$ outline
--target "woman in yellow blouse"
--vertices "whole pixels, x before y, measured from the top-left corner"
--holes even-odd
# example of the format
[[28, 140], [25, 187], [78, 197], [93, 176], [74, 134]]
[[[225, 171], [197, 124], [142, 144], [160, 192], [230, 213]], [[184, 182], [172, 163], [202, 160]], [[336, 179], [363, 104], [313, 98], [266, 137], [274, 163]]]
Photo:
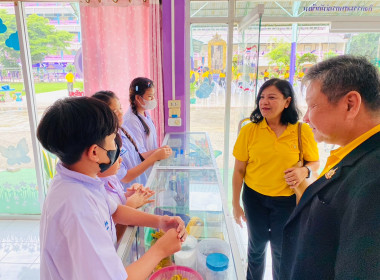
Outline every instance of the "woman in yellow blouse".
[[[299, 168], [293, 167], [299, 161], [298, 136], [298, 126], [299, 112], [296, 106], [293, 89], [289, 82], [281, 79], [270, 79], [263, 84], [258, 94], [255, 108], [250, 117], [252, 122], [244, 126], [240, 132], [233, 151], [235, 162], [233, 177], [233, 213], [236, 222], [241, 226], [241, 219], [247, 222], [248, 232], [248, 264], [247, 279], [262, 279], [265, 265], [266, 242], [270, 241], [272, 254], [272, 263], [273, 279], [278, 279], [281, 254], [283, 228], [288, 218], [296, 205], [296, 198], [292, 188], [296, 188], [305, 178], [309, 178], [312, 171], [316, 172], [319, 166], [319, 157], [317, 145], [310, 127], [306, 124], [302, 124], [301, 135], [305, 165]], [[242, 199], [244, 210], [241, 206], [240, 199], [242, 187], [243, 187]]]

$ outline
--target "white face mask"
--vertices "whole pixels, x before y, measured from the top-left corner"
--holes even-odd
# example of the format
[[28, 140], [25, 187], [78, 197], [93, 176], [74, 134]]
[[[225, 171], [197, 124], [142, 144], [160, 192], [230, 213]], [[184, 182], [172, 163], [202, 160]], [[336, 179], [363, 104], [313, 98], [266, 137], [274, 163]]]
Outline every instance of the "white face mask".
[[143, 103], [139, 102], [141, 106], [144, 110], [152, 110], [156, 108], [157, 106], [157, 100], [155, 99], [151, 100], [147, 100], [143, 99], [143, 102], [146, 104], [141, 104]]

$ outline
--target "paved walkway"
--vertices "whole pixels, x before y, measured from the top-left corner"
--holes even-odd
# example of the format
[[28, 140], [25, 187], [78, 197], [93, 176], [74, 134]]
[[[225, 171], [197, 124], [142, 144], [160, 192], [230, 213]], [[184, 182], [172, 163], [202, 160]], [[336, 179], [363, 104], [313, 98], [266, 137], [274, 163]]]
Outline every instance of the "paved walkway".
[[[13, 101], [0, 102], [0, 146], [9, 149], [16, 149], [20, 139], [26, 138], [28, 150], [28, 157], [32, 159], [28, 164], [22, 164], [23, 168], [34, 168], [32, 145], [31, 142], [29, 117], [27, 109], [27, 101], [25, 96], [23, 96], [23, 100], [19, 102]], [[37, 118], [39, 119], [42, 115], [46, 108], [58, 99], [67, 97], [67, 90], [61, 90], [53, 92], [41, 93], [36, 95]], [[10, 166], [7, 163], [7, 158], [0, 152], [0, 171], [5, 170], [10, 167], [13, 169], [17, 169], [19, 165], [17, 164]]]

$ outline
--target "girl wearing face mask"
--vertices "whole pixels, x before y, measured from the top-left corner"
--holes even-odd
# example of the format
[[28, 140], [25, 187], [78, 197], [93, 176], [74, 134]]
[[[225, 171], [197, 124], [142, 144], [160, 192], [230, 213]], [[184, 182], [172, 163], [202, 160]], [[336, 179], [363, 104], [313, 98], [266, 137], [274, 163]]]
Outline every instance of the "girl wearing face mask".
[[165, 159], [171, 155], [172, 151], [169, 147], [165, 147], [159, 148], [151, 152], [142, 154], [140, 151], [136, 142], [128, 129], [121, 127], [123, 120], [123, 112], [119, 100], [113, 91], [97, 91], [92, 97], [100, 100], [106, 103], [118, 118], [120, 128], [119, 133], [122, 143], [120, 146], [120, 156], [122, 160], [117, 176], [127, 191], [135, 183], [145, 185], [149, 174], [150, 167], [158, 160]]
[[157, 105], [157, 101], [155, 98], [155, 91], [153, 81], [147, 78], [139, 77], [132, 81], [129, 88], [130, 98], [130, 108], [125, 114], [123, 120], [123, 127], [126, 127], [131, 133], [137, 145], [140, 152], [144, 157], [150, 154], [153, 150], [158, 149], [156, 129], [148, 111], [155, 109]]

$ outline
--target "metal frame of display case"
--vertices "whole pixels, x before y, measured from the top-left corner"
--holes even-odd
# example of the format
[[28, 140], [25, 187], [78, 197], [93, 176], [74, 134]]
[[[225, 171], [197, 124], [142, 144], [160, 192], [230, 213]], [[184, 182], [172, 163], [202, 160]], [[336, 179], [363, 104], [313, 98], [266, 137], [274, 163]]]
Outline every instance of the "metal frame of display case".
[[[161, 161], [154, 164], [152, 171], [148, 179], [146, 186], [152, 186], [157, 174], [160, 172], [165, 172], [171, 170], [175, 170], [180, 172], [184, 172], [188, 171], [189, 175], [192, 171], [201, 170], [213, 170], [216, 176], [216, 180], [214, 183], [218, 185], [225, 225], [228, 237], [228, 243], [230, 247], [232, 255], [232, 259], [234, 264], [234, 269], [236, 276], [236, 280], [245, 279], [245, 275], [243, 267], [243, 261], [240, 255], [235, 232], [233, 226], [233, 219], [231, 214], [228, 209], [226, 197], [221, 179], [219, 168], [217, 166], [210, 140], [207, 132], [187, 132], [183, 133], [168, 133], [163, 140], [163, 145], [172, 144], [174, 143], [169, 143], [172, 136], [184, 136], [182, 137], [186, 142], [193, 135], [199, 135], [204, 136], [210, 155], [211, 165], [203, 166], [173, 165], [170, 161], [171, 159]], [[130, 259], [131, 248], [134, 240], [137, 241], [136, 232], [137, 227], [128, 227], [119, 244], [118, 250], [117, 251], [119, 256], [122, 260], [124, 265], [128, 265], [128, 258]], [[134, 259], [138, 258], [138, 248], [136, 251], [137, 256]], [[186, 154], [184, 150], [182, 154]], [[168, 166], [164, 163], [169, 163]], [[174, 158], [174, 154], [172, 158]]]
[[117, 252], [122, 261], [123, 265], [126, 266], [128, 265], [128, 258], [130, 254], [131, 249], [136, 236], [137, 228], [136, 226], [128, 226], [121, 240], [120, 240]]

